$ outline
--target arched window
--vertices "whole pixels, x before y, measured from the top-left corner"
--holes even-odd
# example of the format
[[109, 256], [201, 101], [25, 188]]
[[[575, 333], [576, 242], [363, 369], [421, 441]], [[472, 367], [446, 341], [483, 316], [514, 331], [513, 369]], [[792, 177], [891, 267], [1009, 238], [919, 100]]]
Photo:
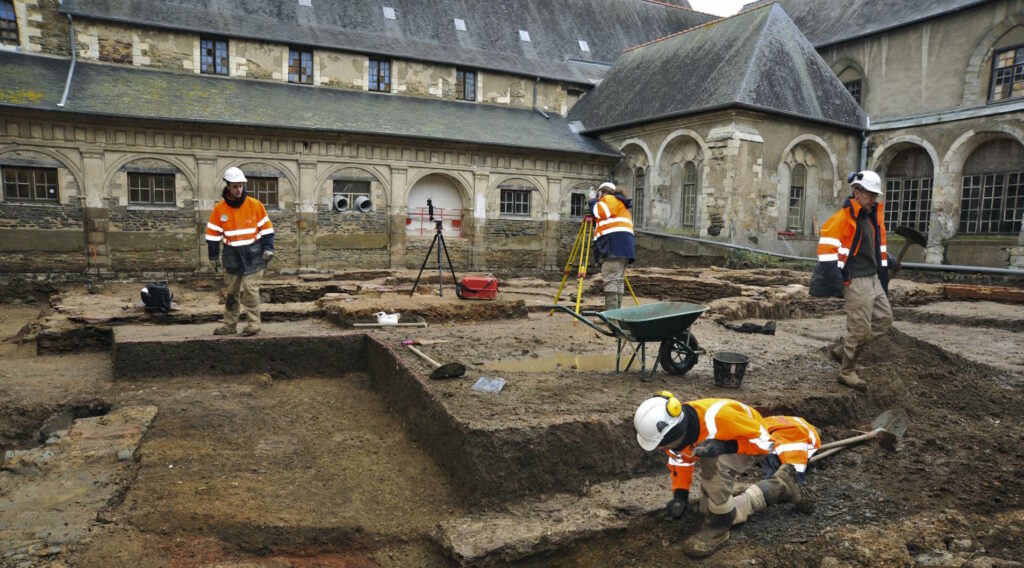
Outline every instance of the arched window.
[[645, 178], [645, 173], [643, 168], [636, 168], [634, 178], [633, 219], [635, 227], [642, 227], [644, 223]]
[[787, 217], [787, 229], [799, 233], [803, 231], [803, 216], [807, 171], [806, 167], [802, 164], [798, 164], [792, 169]]
[[681, 199], [681, 225], [684, 227], [696, 227], [696, 208], [698, 188], [697, 183], [698, 178], [697, 173], [697, 168], [694, 162], [689, 161], [684, 165], [683, 174], [683, 181]]
[[927, 233], [932, 195], [932, 161], [926, 151], [919, 148], [901, 151], [893, 160], [888, 169], [886, 177], [885, 212], [885, 223], [888, 230], [893, 231], [899, 226], [907, 226], [923, 233]]
[[1001, 139], [987, 142], [978, 147], [970, 156], [964, 166], [959, 233], [1016, 234], [1020, 232], [1024, 218], [1024, 148], [1014, 140]]

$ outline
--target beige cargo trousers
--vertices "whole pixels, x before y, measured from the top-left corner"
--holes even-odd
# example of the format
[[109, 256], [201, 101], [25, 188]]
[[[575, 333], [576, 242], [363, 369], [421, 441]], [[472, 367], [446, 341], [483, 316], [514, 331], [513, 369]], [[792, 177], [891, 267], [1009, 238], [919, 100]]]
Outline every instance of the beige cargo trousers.
[[844, 290], [845, 306], [847, 318], [846, 325], [846, 332], [843, 339], [840, 381], [849, 386], [864, 385], [863, 381], [857, 376], [856, 363], [859, 352], [863, 347], [888, 331], [894, 322], [890, 303], [877, 275], [852, 278]]
[[224, 325], [234, 329], [238, 324], [241, 308], [245, 311], [247, 322], [247, 328], [259, 329], [261, 323], [259, 285], [264, 271], [261, 271], [246, 275], [225, 273], [223, 293], [225, 297], [224, 316]]

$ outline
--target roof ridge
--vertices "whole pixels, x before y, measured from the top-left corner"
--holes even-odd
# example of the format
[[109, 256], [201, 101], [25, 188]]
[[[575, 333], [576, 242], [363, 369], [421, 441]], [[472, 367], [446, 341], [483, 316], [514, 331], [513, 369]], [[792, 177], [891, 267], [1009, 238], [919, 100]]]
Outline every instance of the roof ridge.
[[674, 4], [660, 0], [640, 0], [640, 1], [663, 6], [670, 7], [682, 10], [693, 12], [700, 14], [707, 15], [713, 15], [693, 9], [692, 7], [686, 7]]
[[[731, 16], [723, 17], [676, 32], [635, 46], [624, 49], [622, 53], [626, 53], [632, 51], [657, 43], [661, 42], [686, 33], [729, 19], [734, 18], [765, 7], [775, 5], [774, 1], [769, 4], [759, 6], [739, 12]], [[652, 0], [643, 0], [647, 2]], [[703, 14], [702, 12], [696, 12]]]
[[[743, 101], [750, 86], [750, 81], [752, 74], [756, 72], [757, 62], [765, 40], [765, 32], [770, 24], [774, 9], [772, 9], [766, 18], [760, 31], [749, 62], [743, 78], [740, 84], [740, 87], [736, 94], [735, 102]], [[777, 6], [774, 2], [764, 5], [771, 7]]]

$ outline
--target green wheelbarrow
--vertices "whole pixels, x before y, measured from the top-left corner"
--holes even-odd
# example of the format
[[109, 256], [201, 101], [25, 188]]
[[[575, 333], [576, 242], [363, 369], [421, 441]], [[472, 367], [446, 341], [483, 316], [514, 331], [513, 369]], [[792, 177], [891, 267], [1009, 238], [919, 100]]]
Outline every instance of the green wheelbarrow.
[[[659, 302], [640, 306], [597, 312], [577, 313], [567, 306], [553, 305], [544, 308], [565, 312], [603, 335], [616, 338], [617, 342], [616, 372], [627, 372], [639, 353], [642, 377], [647, 380], [646, 359], [646, 342], [660, 342], [658, 361], [666, 372], [673, 375], [683, 375], [697, 363], [699, 355], [704, 353], [689, 328], [709, 307], [703, 305], [680, 302]], [[624, 371], [619, 370], [624, 345], [632, 346], [632, 353]], [[592, 322], [592, 317], [598, 318], [605, 326]], [[652, 366], [651, 375], [656, 372], [656, 366]]]

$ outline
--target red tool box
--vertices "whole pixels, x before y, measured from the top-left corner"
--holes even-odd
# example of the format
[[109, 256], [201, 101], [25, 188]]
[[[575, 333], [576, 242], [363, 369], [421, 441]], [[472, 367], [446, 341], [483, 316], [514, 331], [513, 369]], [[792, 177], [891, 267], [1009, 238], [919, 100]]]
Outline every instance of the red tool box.
[[499, 281], [493, 276], [482, 277], [468, 276], [462, 279], [456, 287], [457, 296], [461, 299], [495, 299], [497, 295], [499, 286]]

